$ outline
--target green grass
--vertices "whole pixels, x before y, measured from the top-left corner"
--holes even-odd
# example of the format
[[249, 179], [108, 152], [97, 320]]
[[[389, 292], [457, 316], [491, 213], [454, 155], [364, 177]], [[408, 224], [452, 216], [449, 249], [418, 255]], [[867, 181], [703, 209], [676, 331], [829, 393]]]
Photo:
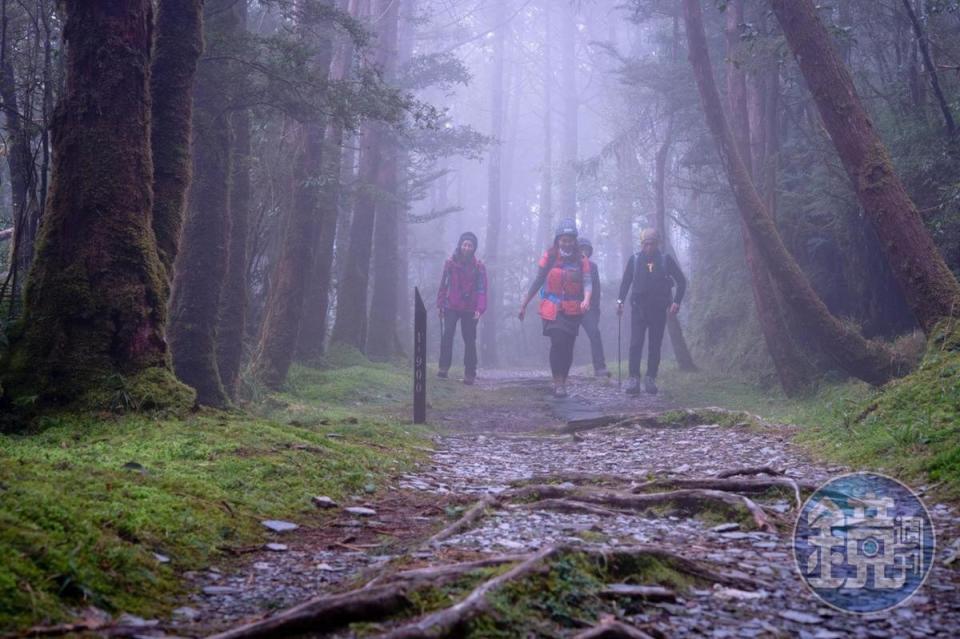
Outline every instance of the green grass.
[[[169, 608], [179, 590], [179, 573], [225, 560], [224, 549], [262, 543], [266, 538], [261, 519], [280, 518], [306, 523], [323, 516], [311, 505], [310, 498], [321, 493], [338, 499], [380, 488], [388, 477], [412, 466], [431, 431], [407, 424], [400, 393], [407, 391], [409, 377], [405, 370], [355, 361], [342, 369], [295, 369], [287, 392], [268, 396], [245, 412], [204, 411], [183, 419], [134, 415], [68, 415], [44, 418], [33, 434], [0, 436], [0, 631], [66, 619], [73, 610], [89, 605], [144, 615], [158, 614]], [[159, 564], [153, 553], [169, 556], [170, 564]]]
[[787, 398], [777, 389], [764, 390], [748, 383], [707, 373], [682, 373], [671, 367], [664, 369], [661, 386], [670, 401], [685, 406], [717, 406], [754, 412], [770, 420], [800, 426], [795, 440], [818, 459], [885, 472], [909, 482], [941, 483], [946, 498], [960, 498], [960, 327], [944, 325], [933, 332], [920, 366], [911, 374], [877, 389], [858, 381], [824, 383], [811, 395], [801, 398]]

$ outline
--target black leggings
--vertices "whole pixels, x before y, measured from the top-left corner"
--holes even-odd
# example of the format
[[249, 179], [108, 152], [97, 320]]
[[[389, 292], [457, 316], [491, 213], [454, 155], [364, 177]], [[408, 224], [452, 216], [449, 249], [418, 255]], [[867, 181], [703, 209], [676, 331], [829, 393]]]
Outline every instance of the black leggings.
[[549, 356], [552, 376], [565, 378], [568, 376], [573, 360], [576, 335], [559, 331], [552, 331], [550, 335], [551, 343]]

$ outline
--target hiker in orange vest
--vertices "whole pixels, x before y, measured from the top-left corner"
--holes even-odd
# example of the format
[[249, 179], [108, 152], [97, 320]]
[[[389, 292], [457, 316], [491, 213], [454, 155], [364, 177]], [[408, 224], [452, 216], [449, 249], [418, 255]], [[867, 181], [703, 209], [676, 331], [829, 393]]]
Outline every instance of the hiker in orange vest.
[[560, 398], [567, 396], [566, 383], [573, 360], [574, 346], [582, 317], [590, 308], [592, 290], [591, 271], [588, 259], [582, 255], [577, 242], [577, 228], [575, 219], [564, 219], [556, 230], [553, 246], [546, 250], [538, 262], [539, 271], [519, 309], [518, 318], [523, 321], [529, 301], [539, 292], [540, 298], [539, 313], [543, 322], [543, 335], [550, 338], [550, 363], [554, 386], [553, 396]]

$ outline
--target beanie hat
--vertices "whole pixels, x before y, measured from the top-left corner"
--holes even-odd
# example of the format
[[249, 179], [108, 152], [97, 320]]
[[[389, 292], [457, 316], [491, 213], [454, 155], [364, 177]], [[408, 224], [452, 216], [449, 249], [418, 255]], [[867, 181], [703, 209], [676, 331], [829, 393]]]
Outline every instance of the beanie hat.
[[651, 227], [643, 229], [641, 233], [641, 242], [646, 241], [659, 241], [659, 235], [656, 229]]
[[593, 248], [592, 243], [588, 238], [584, 237], [580, 237], [578, 240], [578, 244], [580, 248], [582, 253], [589, 252], [592, 256]]
[[478, 238], [473, 232], [469, 231], [462, 233], [457, 243], [457, 250], [459, 250], [461, 245], [465, 240], [469, 240], [473, 243], [475, 251], [478, 249], [479, 245]]
[[571, 235], [576, 238], [578, 234], [576, 220], [572, 218], [565, 218], [560, 221], [555, 233], [555, 239], [563, 235]]

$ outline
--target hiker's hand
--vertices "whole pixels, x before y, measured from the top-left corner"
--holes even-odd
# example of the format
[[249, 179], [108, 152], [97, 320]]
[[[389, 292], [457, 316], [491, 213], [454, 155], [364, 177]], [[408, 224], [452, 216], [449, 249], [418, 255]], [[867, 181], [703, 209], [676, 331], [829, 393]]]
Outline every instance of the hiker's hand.
[[478, 311], [475, 311], [473, 315], [473, 319], [476, 321], [478, 321], [480, 319], [481, 315], [482, 314]]
[[518, 315], [518, 320], [523, 321], [525, 317], [526, 307], [526, 305], [522, 305], [519, 310]]
[[438, 317], [442, 320], [444, 315], [444, 311], [441, 307], [439, 310], [438, 308]]
[[616, 312], [618, 317], [621, 317], [623, 314], [624, 306], [623, 302], [618, 302], [617, 306], [617, 310]]
[[669, 308], [669, 311], [670, 315], [675, 317], [678, 314], [679, 310], [679, 304], [673, 302]]
[[580, 304], [580, 309], [582, 313], [586, 313], [589, 311], [590, 307], [590, 302], [587, 300], [583, 300]]

